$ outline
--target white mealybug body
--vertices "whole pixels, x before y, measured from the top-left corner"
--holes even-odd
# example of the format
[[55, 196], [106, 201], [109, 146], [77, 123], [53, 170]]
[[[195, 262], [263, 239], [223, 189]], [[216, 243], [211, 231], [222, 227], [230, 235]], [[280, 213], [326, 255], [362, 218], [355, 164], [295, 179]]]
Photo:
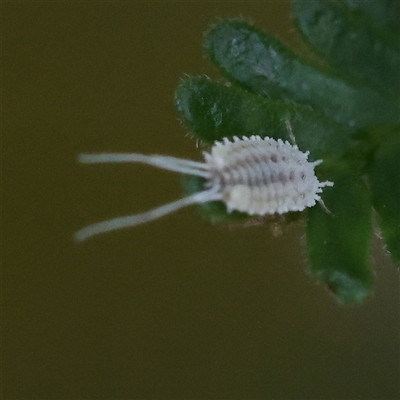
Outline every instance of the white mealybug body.
[[215, 142], [210, 153], [204, 152], [205, 162], [200, 162], [156, 155], [150, 156], [135, 153], [123, 154], [104, 153], [96, 154], [83, 154], [79, 156], [79, 162], [87, 163], [134, 162], [150, 164], [158, 167], [205, 178], [204, 190], [174, 202], [141, 214], [121, 217], [91, 225], [77, 232], [75, 238], [80, 241], [97, 234], [117, 229], [138, 225], [160, 217], [190, 204], [214, 201], [221, 201], [225, 203], [229, 212], [235, 210], [258, 216], [286, 213], [292, 211], [301, 211], [322, 201], [319, 194], [324, 186], [334, 186], [331, 181], [319, 182], [313, 169], [323, 161], [308, 162], [309, 152], [301, 152], [296, 145], [268, 137], [252, 136], [243, 138], [234, 137], [230, 140], [226, 138], [219, 142]]

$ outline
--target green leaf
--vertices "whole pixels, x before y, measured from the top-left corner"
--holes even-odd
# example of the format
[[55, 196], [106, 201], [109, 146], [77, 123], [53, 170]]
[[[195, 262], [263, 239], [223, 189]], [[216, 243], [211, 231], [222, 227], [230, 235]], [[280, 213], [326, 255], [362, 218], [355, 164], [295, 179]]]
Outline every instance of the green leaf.
[[361, 303], [370, 293], [372, 282], [372, 274], [369, 262], [369, 247], [372, 230], [370, 197], [367, 188], [360, 177], [355, 174], [345, 165], [333, 164], [325, 167], [325, 173], [334, 183], [333, 188], [325, 188], [322, 196], [329, 213], [319, 206], [309, 209], [307, 230], [308, 238], [308, 251], [312, 275], [326, 283], [336, 296], [339, 302], [344, 304]]
[[237, 87], [222, 85], [201, 77], [189, 77], [182, 80], [175, 93], [176, 106], [181, 114], [184, 122], [197, 137], [210, 144], [225, 137], [259, 135], [263, 137], [290, 139], [286, 121], [290, 123], [298, 146], [303, 151], [310, 150], [310, 160], [342, 155], [349, 147], [353, 129], [336, 123], [329, 119], [314, 112], [306, 107], [295, 104], [260, 97]]
[[267, 97], [286, 100], [309, 105], [322, 113], [338, 122], [360, 127], [366, 126], [372, 123], [398, 122], [400, 118], [396, 105], [384, 98], [376, 92], [367, 88], [355, 88], [337, 77], [327, 75], [327, 72], [311, 65], [277, 40], [242, 20], [234, 20], [226, 21], [222, 20], [212, 26], [206, 36], [204, 47], [209, 57], [227, 79], [254, 93]]
[[400, 136], [396, 136], [383, 143], [377, 152], [373, 162], [369, 169], [368, 173], [372, 194], [372, 202], [374, 207], [377, 212], [380, 225], [388, 250], [391, 254], [392, 260], [400, 266]]
[[377, 31], [365, 23], [365, 18], [360, 17], [359, 13], [352, 12], [340, 2], [329, 0], [294, 0], [294, 10], [297, 26], [307, 41], [317, 53], [325, 58], [330, 64], [334, 66], [346, 77], [357, 83], [370, 85], [378, 91], [385, 93], [398, 100], [399, 96], [400, 53], [398, 49], [389, 45], [387, 41], [378, 35]]
[[[397, 100], [398, 96], [398, 74], [400, 46], [393, 31], [399, 32], [397, 20], [391, 13], [400, 13], [400, 7], [391, 0], [373, 1], [353, 0], [295, 1], [298, 23], [309, 42], [325, 57], [326, 67], [313, 66], [275, 39], [242, 20], [220, 21], [212, 26], [206, 36], [205, 48], [210, 58], [231, 83], [220, 84], [203, 77], [185, 77], [175, 92], [176, 105], [184, 122], [196, 137], [209, 144], [224, 138], [258, 135], [295, 141], [302, 151], [310, 150], [310, 161], [320, 159], [325, 162], [315, 170], [320, 180], [334, 181], [334, 187], [325, 187], [322, 196], [324, 203], [301, 213], [288, 213], [288, 219], [307, 217], [308, 250], [311, 274], [323, 281], [335, 294], [339, 302], [345, 304], [361, 303], [371, 292], [373, 277], [369, 260], [369, 250], [372, 231], [372, 201], [376, 210], [387, 245], [396, 263], [400, 260], [400, 137], [397, 126], [400, 122]], [[239, 212], [228, 213], [223, 201], [198, 205], [204, 217], [214, 222], [245, 222], [253, 217]], [[204, 178], [184, 176], [184, 186], [187, 194], [204, 190]], [[366, 172], [369, 179], [369, 188], [364, 178]]]

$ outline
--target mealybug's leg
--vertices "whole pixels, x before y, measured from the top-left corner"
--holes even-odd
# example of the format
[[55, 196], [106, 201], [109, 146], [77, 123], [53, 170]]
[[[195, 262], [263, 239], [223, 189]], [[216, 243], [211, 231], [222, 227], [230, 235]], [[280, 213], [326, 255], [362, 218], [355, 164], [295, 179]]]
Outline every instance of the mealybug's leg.
[[285, 121], [286, 127], [289, 133], [290, 140], [291, 140], [293, 145], [296, 145], [296, 142], [295, 137], [293, 133], [292, 127], [289, 120], [287, 118]]

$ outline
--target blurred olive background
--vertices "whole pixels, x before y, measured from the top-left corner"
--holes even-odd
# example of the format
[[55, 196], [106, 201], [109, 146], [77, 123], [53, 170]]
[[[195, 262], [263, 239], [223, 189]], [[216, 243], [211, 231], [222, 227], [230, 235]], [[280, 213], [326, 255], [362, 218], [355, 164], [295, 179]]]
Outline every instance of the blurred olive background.
[[297, 222], [275, 238], [268, 225], [248, 228], [215, 227], [202, 220], [194, 208], [188, 208], [160, 220], [128, 230], [103, 235], [78, 245], [72, 241], [73, 232], [87, 224], [116, 216], [143, 211], [181, 196], [180, 178], [172, 173], [138, 165], [81, 166], [74, 163], [78, 152], [103, 151], [129, 151], [166, 154], [200, 160], [201, 149], [180, 123], [173, 102], [173, 92], [184, 74], [204, 74], [222, 80], [202, 53], [202, 34], [217, 17], [247, 17], [287, 43], [299, 44], [289, 18], [290, 3], [281, 1], [193, 2], [13, 2], [3, 3], [2, 76], [3, 110], [2, 164], [3, 174], [3, 377], [3, 399], [21, 399], [393, 399], [399, 397], [399, 277], [377, 238], [373, 242], [372, 262], [376, 273], [375, 293], [363, 306], [350, 308], [339, 307], [330, 294], [307, 275], [304, 226]]

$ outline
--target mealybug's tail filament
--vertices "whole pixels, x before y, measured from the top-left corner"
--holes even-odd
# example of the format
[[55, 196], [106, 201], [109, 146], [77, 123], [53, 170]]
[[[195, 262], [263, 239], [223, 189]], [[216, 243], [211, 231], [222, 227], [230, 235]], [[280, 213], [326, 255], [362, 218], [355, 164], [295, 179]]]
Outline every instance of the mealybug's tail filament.
[[[220, 195], [213, 189], [196, 193], [187, 197], [164, 205], [144, 213], [119, 217], [90, 225], [76, 232], [74, 236], [77, 241], [82, 241], [98, 234], [139, 225], [161, 217], [165, 215], [173, 212], [183, 207], [196, 203], [202, 203], [220, 199]], [[208, 174], [207, 167], [204, 163], [172, 157], [155, 155], [151, 156], [133, 153], [101, 153], [97, 154], [82, 154], [78, 156], [78, 161], [82, 163], [124, 163], [128, 162], [143, 163], [155, 166], [164, 169], [207, 178]]]
[[78, 162], [90, 164], [95, 163], [143, 163], [155, 166], [163, 169], [207, 178], [208, 176], [206, 163], [198, 162], [174, 157], [157, 155], [146, 155], [135, 153], [99, 153], [97, 154], [80, 154], [78, 157]]

